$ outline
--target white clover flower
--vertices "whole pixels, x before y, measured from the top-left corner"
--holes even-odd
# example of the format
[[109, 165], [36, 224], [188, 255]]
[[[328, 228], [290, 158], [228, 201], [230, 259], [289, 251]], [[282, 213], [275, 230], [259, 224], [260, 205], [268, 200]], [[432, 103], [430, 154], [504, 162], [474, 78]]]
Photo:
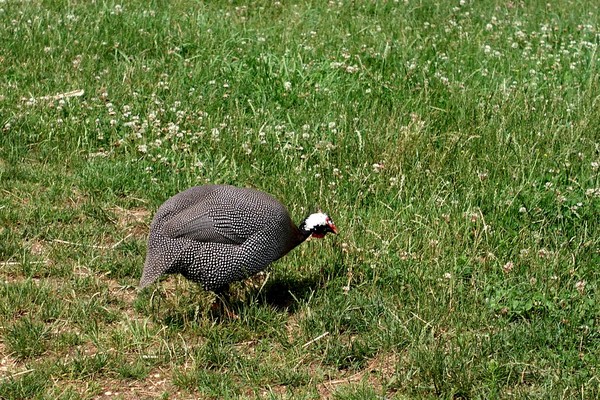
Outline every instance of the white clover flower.
[[373, 172], [378, 173], [384, 168], [384, 165], [379, 163], [375, 163], [372, 165], [373, 171]]
[[530, 279], [530, 283], [533, 287], [537, 282], [537, 278], [533, 277], [531, 277]]
[[285, 83], [284, 81], [283, 87], [284, 85], [284, 90], [286, 91], [290, 91], [292, 88], [292, 83], [288, 81], [286, 81]]
[[509, 273], [513, 270], [514, 266], [514, 263], [512, 261], [508, 261], [503, 267], [502, 266], [504, 273]]
[[591, 197], [599, 197], [600, 199], [600, 188], [588, 188], [590, 189], [586, 189], [585, 194], [586, 196]]

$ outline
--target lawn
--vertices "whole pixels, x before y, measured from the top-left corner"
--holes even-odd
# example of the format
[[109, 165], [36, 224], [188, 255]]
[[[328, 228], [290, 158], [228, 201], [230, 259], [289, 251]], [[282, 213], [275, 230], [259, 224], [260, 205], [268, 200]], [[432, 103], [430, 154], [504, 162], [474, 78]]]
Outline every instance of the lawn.
[[[591, 0], [525, 1], [212, 1], [127, 1], [0, 0], [0, 399], [270, 398], [275, 399], [540, 398], [594, 399], [600, 397], [600, 64], [600, 3]], [[223, 183], [256, 188], [271, 193], [286, 205], [297, 222], [319, 208], [331, 215], [341, 234], [306, 242], [258, 276], [232, 286], [229, 316], [213, 310], [214, 295], [179, 276], [168, 276], [140, 292], [137, 287], [144, 261], [149, 224], [160, 203], [181, 190], [206, 183]]]

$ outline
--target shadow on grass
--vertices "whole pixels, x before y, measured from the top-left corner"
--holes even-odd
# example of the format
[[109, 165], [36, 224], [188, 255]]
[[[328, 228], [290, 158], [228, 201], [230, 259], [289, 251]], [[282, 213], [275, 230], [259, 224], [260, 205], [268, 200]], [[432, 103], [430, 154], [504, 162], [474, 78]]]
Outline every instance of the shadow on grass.
[[278, 314], [285, 319], [284, 313], [288, 316], [295, 314], [305, 302], [309, 300], [318, 288], [318, 281], [313, 278], [303, 278], [299, 279], [287, 278], [269, 279], [262, 287], [245, 288], [240, 291], [220, 294], [211, 308], [205, 311], [207, 317], [214, 321], [223, 322], [239, 320], [251, 321], [255, 319], [266, 321], [272, 318], [279, 319], [276, 315]]
[[297, 279], [291, 278], [280, 278], [268, 281], [260, 292], [251, 295], [250, 299], [255, 300], [258, 304], [269, 306], [279, 311], [286, 311], [291, 314], [295, 313], [301, 304], [314, 294], [315, 291], [319, 289], [319, 280], [315, 277]]
[[288, 277], [270, 279], [261, 287], [251, 288], [247, 287], [219, 294], [211, 306], [204, 291], [191, 291], [175, 301], [168, 301], [160, 289], [153, 292], [149, 291], [140, 295], [137, 301], [137, 310], [147, 315], [153, 315], [154, 319], [168, 326], [183, 328], [187, 323], [204, 317], [214, 321], [224, 321], [230, 319], [235, 319], [237, 315], [244, 314], [251, 307], [268, 308], [278, 313], [294, 314], [320, 287], [321, 282], [318, 276], [297, 279]]
[[218, 320], [234, 319], [239, 315], [246, 313], [249, 309], [254, 307], [270, 309], [278, 313], [294, 314], [306, 300], [310, 298], [319, 287], [319, 282], [316, 278], [304, 278], [298, 279], [285, 277], [283, 278], [277, 278], [268, 280], [262, 287], [248, 288], [244, 289], [240, 292], [223, 294], [217, 298], [212, 308], [208, 311], [211, 318]]

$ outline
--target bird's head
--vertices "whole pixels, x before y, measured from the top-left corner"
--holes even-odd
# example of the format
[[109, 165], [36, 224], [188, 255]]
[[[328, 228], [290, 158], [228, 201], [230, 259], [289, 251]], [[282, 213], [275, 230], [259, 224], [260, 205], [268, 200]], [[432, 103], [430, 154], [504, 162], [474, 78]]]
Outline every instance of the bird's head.
[[323, 238], [326, 234], [330, 232], [336, 234], [338, 233], [335, 225], [331, 218], [326, 214], [319, 211], [308, 216], [301, 224], [299, 228], [306, 236], [312, 235], [314, 237], [319, 238]]

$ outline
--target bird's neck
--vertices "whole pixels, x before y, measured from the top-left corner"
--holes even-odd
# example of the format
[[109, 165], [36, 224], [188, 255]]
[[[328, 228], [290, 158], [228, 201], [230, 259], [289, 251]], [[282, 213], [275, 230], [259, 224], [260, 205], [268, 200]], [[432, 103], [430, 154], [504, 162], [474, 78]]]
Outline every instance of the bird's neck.
[[299, 227], [296, 227], [293, 223], [292, 226], [292, 236], [290, 246], [290, 250], [294, 248], [306, 240], [311, 234], [311, 232], [306, 231], [304, 228], [305, 225], [303, 220]]
[[299, 237], [303, 237], [302, 241], [306, 240], [311, 234], [312, 232], [307, 229], [306, 226], [306, 217], [299, 225], [297, 229]]

